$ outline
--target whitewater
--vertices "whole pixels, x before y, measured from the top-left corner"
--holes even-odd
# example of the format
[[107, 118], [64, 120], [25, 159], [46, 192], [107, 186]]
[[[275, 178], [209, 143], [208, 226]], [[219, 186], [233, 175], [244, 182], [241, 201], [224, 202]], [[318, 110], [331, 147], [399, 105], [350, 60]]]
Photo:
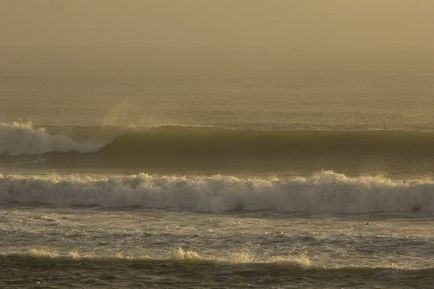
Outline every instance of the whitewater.
[[51, 135], [43, 128], [33, 128], [32, 123], [30, 122], [13, 122], [12, 124], [6, 123], [0, 123], [0, 154], [12, 156], [23, 155], [35, 155], [53, 152], [64, 152], [73, 151], [82, 152], [82, 153], [95, 151], [102, 147], [101, 145], [91, 144], [82, 144], [67, 137], [62, 135]]
[[104, 208], [125, 208], [176, 209], [197, 212], [252, 211], [268, 211], [286, 213], [296, 212], [309, 213], [369, 213], [390, 212], [395, 213], [416, 212], [434, 214], [434, 180], [429, 179], [408, 181], [394, 180], [379, 176], [350, 177], [330, 171], [326, 171], [319, 174], [307, 177], [277, 178], [279, 177], [263, 178], [254, 177], [248, 178], [221, 175], [209, 176], [164, 176], [144, 174], [134, 175], [30, 175], [0, 175], [0, 205], [12, 204], [17, 205], [70, 207], [75, 206], [94, 206]]

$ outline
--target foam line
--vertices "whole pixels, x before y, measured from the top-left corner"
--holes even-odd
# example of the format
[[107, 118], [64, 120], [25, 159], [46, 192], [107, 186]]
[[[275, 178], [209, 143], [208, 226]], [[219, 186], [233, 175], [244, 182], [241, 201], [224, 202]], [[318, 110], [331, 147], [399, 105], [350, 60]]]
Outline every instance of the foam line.
[[135, 207], [157, 209], [174, 209], [201, 212], [248, 211], [262, 210], [286, 213], [291, 212], [320, 213], [339, 213], [344, 214], [386, 212], [417, 212], [434, 213], [434, 181], [430, 179], [418, 180], [394, 180], [379, 176], [350, 177], [330, 171], [326, 171], [309, 177], [275, 178], [271, 179], [261, 178], [242, 178], [231, 176], [164, 176], [144, 174], [132, 175], [100, 175], [96, 176], [86, 175], [0, 175], [0, 205], [14, 204], [27, 205], [46, 205], [62, 207], [75, 206], [98, 206], [102, 208], [112, 208]]

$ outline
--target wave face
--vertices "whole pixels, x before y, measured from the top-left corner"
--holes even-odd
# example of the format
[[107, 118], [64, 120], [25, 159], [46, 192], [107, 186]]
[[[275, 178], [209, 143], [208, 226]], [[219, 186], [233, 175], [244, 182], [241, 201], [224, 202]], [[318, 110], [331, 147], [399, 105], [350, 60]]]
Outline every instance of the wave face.
[[44, 205], [64, 207], [73, 206], [96, 206], [108, 208], [134, 207], [156, 209], [175, 209], [202, 212], [247, 211], [271, 211], [283, 213], [295, 212], [312, 213], [333, 213], [342, 214], [388, 212], [413, 212], [434, 213], [434, 180], [402, 181], [388, 179], [380, 176], [350, 177], [328, 171], [308, 177], [278, 178], [269, 179], [253, 178], [240, 178], [232, 176], [197, 176], [189, 177], [163, 176], [143, 174], [126, 176], [113, 175], [109, 176], [51, 175], [40, 176], [0, 175], [0, 205]]
[[215, 173], [236, 174], [242, 172], [250, 173], [255, 171], [266, 172], [286, 171], [304, 175], [323, 170], [331, 170], [344, 172], [348, 174], [369, 175], [382, 172], [399, 175], [432, 175], [434, 164], [434, 133], [413, 131], [265, 131], [234, 130], [204, 127], [163, 127], [144, 129], [135, 128], [101, 127], [81, 128], [75, 127], [34, 128], [29, 124], [1, 125], [0, 126], [0, 166], [14, 166], [50, 169], [112, 169], [142, 171], [152, 171], [168, 173], [179, 173], [204, 171]]
[[53, 152], [68, 152], [73, 151], [83, 153], [87, 153], [97, 151], [102, 145], [88, 144], [82, 144], [62, 135], [51, 135], [43, 128], [33, 128], [31, 122], [23, 123], [18, 123], [16, 122], [11, 124], [0, 123], [0, 155], [2, 154], [10, 156], [25, 155], [38, 155]]
[[136, 288], [144, 285], [148, 288], [221, 288], [223, 284], [231, 288], [280, 288], [285, 287], [289, 284], [298, 288], [342, 288], [348, 285], [357, 288], [432, 288], [434, 268], [429, 268], [416, 270], [400, 268], [378, 267], [350, 267], [326, 268], [306, 265], [304, 260], [268, 262], [222, 262], [218, 259], [203, 259], [193, 251], [183, 252], [194, 256], [162, 260], [146, 258], [98, 257], [81, 257], [75, 252], [66, 256], [59, 256], [49, 252], [43, 252], [36, 250], [22, 254], [0, 254], [0, 286], [7, 288], [27, 288], [29, 283], [36, 287], [71, 288], [71, 286], [79, 288]]

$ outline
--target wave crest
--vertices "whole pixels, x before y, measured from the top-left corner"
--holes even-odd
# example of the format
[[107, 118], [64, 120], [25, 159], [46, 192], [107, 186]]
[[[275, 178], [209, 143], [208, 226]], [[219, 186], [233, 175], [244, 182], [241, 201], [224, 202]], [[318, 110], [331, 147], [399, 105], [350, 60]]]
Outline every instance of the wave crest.
[[25, 155], [38, 155], [51, 152], [68, 152], [73, 151], [83, 153], [95, 152], [103, 146], [101, 145], [86, 143], [79, 143], [63, 135], [50, 135], [45, 128], [34, 128], [31, 122], [15, 122], [11, 124], [0, 123], [0, 154], [12, 156]]
[[[305, 174], [319, 171], [323, 169], [363, 174], [382, 172], [398, 175], [419, 175], [432, 173], [434, 149], [434, 132], [402, 131], [259, 131], [238, 130], [204, 127], [169, 127], [147, 128], [95, 127], [65, 127], [33, 128], [30, 123], [16, 123], [14, 124], [0, 124], [0, 166], [15, 167], [21, 168], [26, 167], [41, 169], [107, 169], [120, 171], [131, 170], [136, 172], [145, 171], [172, 172], [225, 172], [229, 174], [240, 171], [247, 172], [295, 172]], [[19, 155], [34, 155], [24, 157]]]
[[248, 211], [262, 210], [286, 213], [293, 212], [316, 213], [360, 213], [420, 211], [427, 213], [434, 213], [434, 181], [430, 179], [418, 180], [394, 180], [380, 176], [371, 176], [351, 177], [330, 171], [326, 171], [307, 177], [275, 178], [241, 178], [233, 176], [164, 176], [144, 174], [132, 175], [41, 175], [0, 175], [0, 204], [9, 204], [32, 205], [38, 204], [65, 207], [72, 206], [96, 206], [108, 208], [137, 207], [155, 209], [177, 209], [201, 212]]
[[52, 259], [69, 260], [117, 261], [146, 262], [173, 262], [185, 264], [230, 264], [234, 265], [241, 264], [262, 264], [279, 265], [287, 267], [301, 268], [307, 268], [313, 265], [307, 256], [282, 256], [266, 258], [260, 258], [248, 252], [242, 252], [219, 256], [212, 255], [210, 256], [203, 256], [192, 250], [187, 250], [180, 247], [172, 251], [172, 257], [165, 259], [156, 259], [146, 256], [123, 256], [120, 252], [110, 256], [92, 255], [83, 255], [76, 251], [70, 251], [65, 254], [53, 250], [41, 248], [33, 248], [20, 252], [1, 253], [0, 257], [12, 257], [31, 258], [37, 260], [48, 260]]

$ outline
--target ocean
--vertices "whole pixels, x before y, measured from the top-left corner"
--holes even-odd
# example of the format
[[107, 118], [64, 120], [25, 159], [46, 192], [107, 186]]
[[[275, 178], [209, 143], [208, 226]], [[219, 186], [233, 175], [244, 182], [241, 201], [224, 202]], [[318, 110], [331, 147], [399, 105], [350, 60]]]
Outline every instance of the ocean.
[[164, 67], [151, 73], [97, 70], [61, 73], [57, 71], [2, 73], [0, 79], [0, 288], [426, 288], [434, 288], [434, 92], [432, 68], [409, 66], [369, 69], [359, 66], [330, 68], [327, 63], [317, 69], [284, 68], [263, 70], [250, 67], [244, 71], [194, 70], [175, 71]]

